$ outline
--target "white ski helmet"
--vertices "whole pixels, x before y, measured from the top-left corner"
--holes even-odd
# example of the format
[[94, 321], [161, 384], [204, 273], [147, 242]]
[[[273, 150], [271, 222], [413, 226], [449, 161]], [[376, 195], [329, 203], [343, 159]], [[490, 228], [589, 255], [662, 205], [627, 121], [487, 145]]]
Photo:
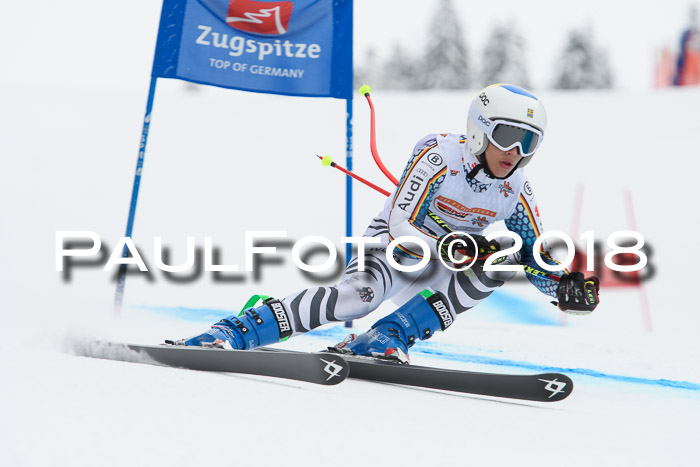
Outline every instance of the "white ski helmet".
[[470, 105], [467, 123], [467, 142], [469, 150], [476, 156], [483, 154], [487, 147], [489, 141], [501, 150], [509, 150], [516, 146], [520, 148], [520, 154], [524, 156], [516, 168], [522, 168], [530, 162], [534, 153], [538, 148], [543, 138], [547, 123], [545, 109], [541, 102], [530, 92], [517, 86], [508, 84], [494, 84], [483, 89]]

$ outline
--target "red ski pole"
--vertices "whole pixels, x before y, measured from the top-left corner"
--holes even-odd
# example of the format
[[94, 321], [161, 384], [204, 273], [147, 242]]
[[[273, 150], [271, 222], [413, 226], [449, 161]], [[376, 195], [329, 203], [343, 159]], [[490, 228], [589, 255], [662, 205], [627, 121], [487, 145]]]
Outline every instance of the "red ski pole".
[[381, 170], [393, 184], [398, 186], [398, 181], [389, 171], [384, 165], [379, 156], [376, 145], [375, 110], [370, 95], [371, 91], [371, 87], [367, 85], [363, 85], [360, 89], [360, 93], [365, 96], [369, 104], [370, 110], [370, 148], [374, 159], [376, 163]]
[[317, 155], [322, 161], [322, 166], [328, 166], [333, 167], [339, 170], [349, 176], [374, 189], [385, 196], [389, 196], [390, 192], [357, 175], [332, 161], [331, 157], [328, 155], [323, 157]]

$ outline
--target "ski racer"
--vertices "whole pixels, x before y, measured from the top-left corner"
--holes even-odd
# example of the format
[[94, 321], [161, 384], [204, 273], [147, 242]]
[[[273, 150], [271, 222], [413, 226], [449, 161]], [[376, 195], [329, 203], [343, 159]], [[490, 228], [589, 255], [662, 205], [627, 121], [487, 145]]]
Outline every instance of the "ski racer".
[[[380, 244], [366, 245], [364, 254], [350, 261], [339, 283], [331, 286], [309, 288], [278, 299], [266, 299], [261, 306], [248, 308], [239, 315], [224, 318], [201, 335], [169, 343], [246, 350], [278, 342], [328, 323], [362, 318], [376, 309], [384, 301], [390, 299], [400, 307], [374, 324], [369, 331], [359, 335], [351, 334], [329, 350], [341, 353], [384, 358], [408, 363], [408, 350], [416, 341], [430, 338], [436, 331], [448, 329], [458, 315], [474, 307], [516, 274], [511, 270], [484, 271], [484, 262], [490, 255], [514, 245], [510, 236], [488, 241], [482, 234], [488, 226], [500, 220], [522, 239], [522, 249], [501, 257], [497, 266], [520, 265], [526, 270], [529, 281], [543, 293], [558, 300], [558, 309], [575, 314], [588, 314], [598, 306], [599, 280], [594, 276], [586, 278], [579, 272], [562, 271], [543, 273], [535, 260], [535, 253], [549, 265], [559, 264], [544, 242], [536, 253], [532, 248], [543, 229], [532, 188], [523, 170], [532, 160], [543, 139], [546, 128], [545, 107], [531, 92], [513, 85], [495, 84], [482, 90], [469, 106], [466, 135], [430, 134], [417, 143], [395, 191], [365, 231], [364, 237], [380, 238]], [[385, 253], [390, 242], [405, 235], [421, 239], [429, 246], [430, 259], [426, 267], [415, 271], [400, 271], [389, 264]], [[408, 267], [420, 263], [425, 253], [416, 243], [402, 242], [389, 254], [399, 265]], [[447, 268], [438, 258], [454, 265], [475, 262], [471, 268], [462, 271]], [[462, 238], [459, 233], [468, 233], [474, 240]]]

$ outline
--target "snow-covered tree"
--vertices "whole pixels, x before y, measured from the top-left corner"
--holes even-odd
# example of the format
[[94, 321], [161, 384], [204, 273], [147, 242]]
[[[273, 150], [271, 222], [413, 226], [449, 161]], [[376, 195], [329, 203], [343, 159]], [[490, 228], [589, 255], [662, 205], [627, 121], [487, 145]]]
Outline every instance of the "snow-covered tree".
[[589, 29], [571, 31], [565, 45], [558, 62], [558, 69], [553, 86], [558, 89], [600, 89], [611, 88], [613, 84], [613, 76], [606, 53], [595, 46], [592, 39], [592, 34]]
[[482, 58], [480, 80], [476, 87], [481, 87], [496, 83], [508, 83], [518, 85], [526, 88], [530, 86], [525, 56], [525, 40], [513, 24], [497, 25], [493, 28], [483, 52]]
[[355, 66], [353, 83], [354, 85], [354, 89], [359, 89], [359, 87], [365, 84], [368, 84], [372, 86], [378, 86], [381, 84], [378, 81], [382, 66], [378, 63], [378, 60], [375, 48], [370, 48], [365, 51], [364, 58], [360, 64]]
[[379, 81], [377, 85], [387, 89], [395, 89], [399, 90], [414, 89], [419, 89], [421, 86], [421, 81], [416, 60], [406, 53], [405, 49], [399, 43], [395, 43], [391, 53], [387, 60], [383, 66]]
[[423, 61], [419, 70], [423, 87], [431, 89], [464, 89], [471, 86], [468, 63], [468, 52], [459, 18], [454, 8], [451, 0], [441, 0], [430, 22], [427, 37], [427, 44]]

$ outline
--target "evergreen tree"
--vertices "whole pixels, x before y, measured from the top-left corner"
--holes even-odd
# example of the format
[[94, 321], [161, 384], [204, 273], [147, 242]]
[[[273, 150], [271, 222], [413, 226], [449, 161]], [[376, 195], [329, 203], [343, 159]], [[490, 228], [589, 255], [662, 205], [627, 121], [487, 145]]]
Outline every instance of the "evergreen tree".
[[407, 54], [404, 49], [399, 43], [395, 43], [391, 54], [383, 66], [378, 85], [386, 89], [406, 90], [411, 89], [419, 89], [421, 86], [420, 76], [417, 72], [418, 67], [414, 59]]
[[613, 77], [606, 53], [594, 46], [590, 30], [575, 30], [570, 32], [568, 40], [565, 45], [558, 63], [559, 69], [553, 86], [558, 89], [604, 89], [611, 88], [613, 84]]
[[481, 87], [496, 83], [508, 83], [527, 88], [530, 86], [525, 57], [525, 40], [513, 25], [496, 25], [491, 33], [483, 53], [481, 79], [477, 87]]
[[437, 10], [430, 21], [427, 39], [427, 45], [423, 61], [419, 70], [422, 83], [422, 87], [430, 89], [464, 89], [470, 87], [471, 81], [469, 77], [468, 52], [460, 22], [451, 0], [441, 0]]
[[367, 84], [373, 86], [380, 86], [380, 82], [376, 82], [379, 78], [381, 67], [377, 59], [377, 55], [374, 48], [370, 48], [365, 51], [364, 59], [361, 65], [355, 66], [353, 83], [354, 85], [354, 89], [359, 89], [360, 86]]

